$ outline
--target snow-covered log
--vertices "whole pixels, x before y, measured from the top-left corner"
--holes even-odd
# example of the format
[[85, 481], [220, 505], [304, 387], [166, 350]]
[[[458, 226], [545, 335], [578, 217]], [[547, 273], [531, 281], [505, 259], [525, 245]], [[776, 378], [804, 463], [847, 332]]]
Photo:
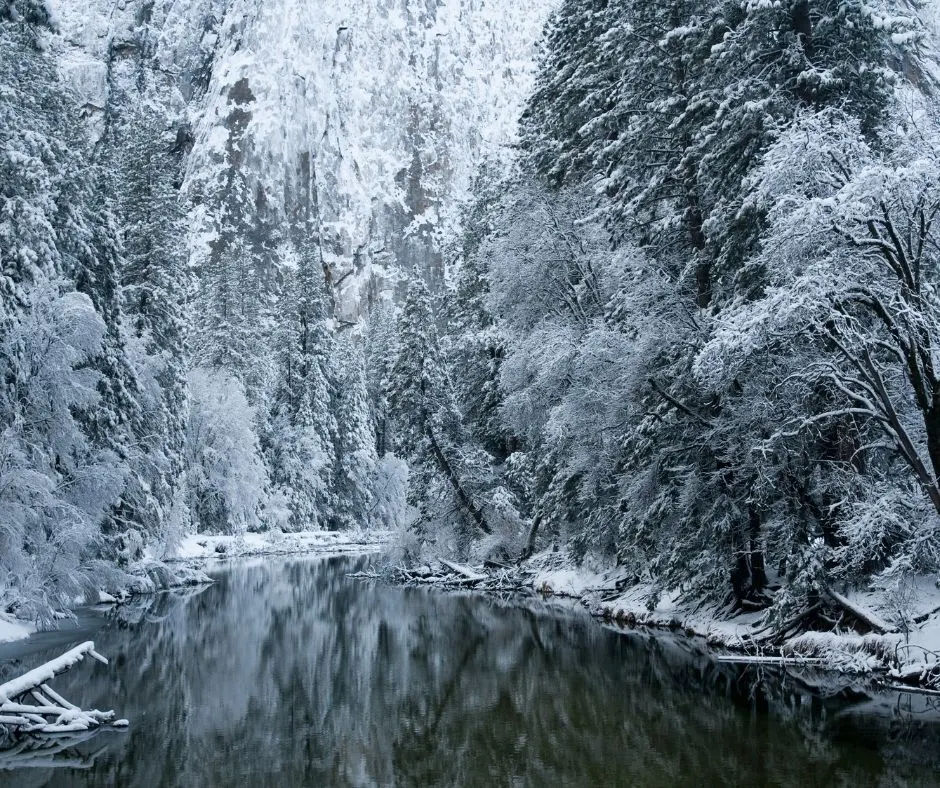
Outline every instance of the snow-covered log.
[[487, 575], [476, 572], [468, 567], [443, 559], [438, 559], [441, 564], [471, 582], [478, 582], [486, 579]]
[[512, 568], [502, 569], [487, 572], [484, 567], [470, 567], [443, 559], [436, 559], [442, 569], [433, 569], [427, 565], [410, 568], [402, 566], [387, 568], [380, 572], [372, 571], [351, 573], [349, 577], [371, 580], [385, 580], [405, 586], [433, 586], [443, 589], [465, 591], [520, 593], [528, 594], [533, 592], [531, 586], [519, 572]]
[[86, 641], [58, 657], [20, 676], [0, 685], [0, 726], [10, 729], [15, 733], [50, 734], [72, 733], [84, 731], [109, 723], [117, 728], [128, 724], [126, 720], [115, 720], [114, 711], [84, 710], [68, 701], [49, 687], [48, 682], [83, 660], [86, 655], [108, 665], [107, 660], [95, 651], [94, 641]]
[[841, 607], [847, 612], [866, 625], [874, 632], [878, 634], [883, 634], [897, 632], [896, 628], [881, 619], [874, 613], [852, 602], [847, 598], [829, 587], [821, 589], [829, 599]]
[[715, 658], [717, 662], [723, 663], [740, 664], [776, 665], [785, 666], [802, 665], [825, 666], [826, 659], [811, 657], [764, 655], [729, 654], [727, 655], [720, 655]]

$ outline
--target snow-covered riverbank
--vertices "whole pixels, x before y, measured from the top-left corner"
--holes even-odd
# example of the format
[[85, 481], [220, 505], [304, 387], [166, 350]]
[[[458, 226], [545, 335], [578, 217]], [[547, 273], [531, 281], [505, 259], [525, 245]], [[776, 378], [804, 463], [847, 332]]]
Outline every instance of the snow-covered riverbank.
[[[212, 582], [204, 570], [216, 561], [267, 556], [363, 554], [378, 552], [389, 542], [390, 534], [385, 531], [311, 531], [291, 533], [271, 532], [228, 535], [193, 534], [184, 538], [172, 553], [160, 557], [149, 555], [130, 567], [129, 571], [103, 582], [96, 598], [77, 597], [72, 601], [75, 607], [91, 604], [117, 604], [132, 596]], [[26, 639], [39, 629], [47, 628], [35, 622], [0, 614], [0, 644]]]
[[29, 622], [27, 622], [0, 615], [0, 643], [10, 642], [26, 638], [35, 631], [35, 626]]
[[185, 537], [174, 553], [165, 560], [172, 563], [179, 562], [203, 564], [208, 561], [223, 558], [251, 557], [272, 555], [363, 553], [377, 552], [387, 544], [391, 534], [385, 531], [311, 531], [291, 533], [272, 532], [248, 533], [233, 535], [218, 535], [196, 534]]
[[[605, 625], [618, 630], [647, 627], [682, 633], [686, 637], [700, 639], [719, 661], [783, 663], [801, 665], [855, 675], [870, 675], [886, 685], [916, 687], [932, 691], [940, 690], [940, 592], [933, 577], [916, 577], [900, 611], [895, 597], [873, 590], [832, 592], [843, 614], [828, 631], [807, 630], [798, 619], [774, 628], [766, 611], [744, 612], [731, 616], [716, 606], [683, 597], [678, 591], [661, 593], [654, 605], [654, 588], [644, 584], [630, 584], [617, 566], [577, 565], [564, 553], [545, 551], [518, 567], [464, 566], [443, 561], [439, 569], [425, 566], [411, 573], [396, 569], [396, 581], [489, 593], [515, 589], [568, 599], [580, 604]], [[853, 622], [852, 609], [867, 618], [876, 628]]]

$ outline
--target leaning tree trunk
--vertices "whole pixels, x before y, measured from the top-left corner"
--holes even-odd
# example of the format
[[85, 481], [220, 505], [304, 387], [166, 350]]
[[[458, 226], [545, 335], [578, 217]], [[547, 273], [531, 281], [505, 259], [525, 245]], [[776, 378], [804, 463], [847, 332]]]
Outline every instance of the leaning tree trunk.
[[541, 513], [537, 513], [533, 518], [532, 524], [530, 528], [526, 543], [520, 555], [520, 562], [530, 559], [535, 552], [536, 542], [542, 519]]
[[935, 488], [937, 488], [940, 477], [940, 390], [935, 387], [930, 407], [924, 414], [924, 422], [927, 440], [927, 446]]
[[461, 506], [468, 512], [475, 523], [485, 534], [492, 535], [492, 530], [482, 512], [463, 487], [456, 472], [437, 441], [432, 429], [429, 424], [426, 431], [434, 458], [453, 488]]

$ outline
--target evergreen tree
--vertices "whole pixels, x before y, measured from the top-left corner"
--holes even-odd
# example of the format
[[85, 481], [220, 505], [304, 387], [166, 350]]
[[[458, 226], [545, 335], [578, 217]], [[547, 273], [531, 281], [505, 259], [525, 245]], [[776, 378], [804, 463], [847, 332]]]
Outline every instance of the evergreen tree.
[[738, 280], [745, 260], [754, 247], [761, 217], [746, 212], [746, 176], [759, 163], [762, 152], [800, 108], [846, 107], [860, 118], [867, 134], [878, 133], [890, 96], [891, 77], [885, 65], [892, 32], [899, 32], [908, 16], [888, 8], [882, 18], [862, 3], [837, 0], [705, 3], [700, 0], [658, 0], [654, 2], [598, 3], [591, 0], [568, 0], [550, 25], [538, 83], [523, 120], [524, 139], [537, 168], [555, 183], [591, 183], [607, 196], [601, 207], [615, 238], [635, 237], [687, 280], [699, 307], [709, 306], [719, 288], [732, 297], [736, 288], [758, 286], [753, 276]]
[[395, 449], [404, 456], [418, 459], [430, 455], [429, 438], [434, 433], [440, 435], [453, 432], [458, 419], [441, 355], [440, 343], [431, 303], [430, 293], [420, 273], [415, 272], [409, 281], [406, 297], [397, 321], [397, 352], [386, 383], [390, 414], [394, 422]]
[[0, 468], [0, 507], [4, 524], [0, 554], [0, 598], [7, 602], [11, 595], [30, 606], [23, 613], [41, 615], [89, 587], [94, 558], [99, 556], [102, 522], [113, 522], [126, 488], [127, 425], [133, 417], [135, 383], [124, 354], [116, 273], [117, 247], [113, 218], [100, 198], [100, 170], [87, 164], [90, 157], [82, 131], [72, 119], [73, 100], [59, 80], [55, 62], [40, 41], [46, 16], [40, 4], [17, 2], [0, 5], [0, 347]]
[[372, 415], [369, 406], [362, 349], [348, 336], [336, 342], [335, 366], [339, 370], [333, 409], [337, 424], [335, 488], [334, 498], [336, 507], [335, 516], [337, 527], [341, 529], [362, 528], [372, 524], [374, 499], [373, 487], [376, 481], [377, 459]]
[[289, 526], [294, 529], [334, 527], [336, 523], [335, 489], [337, 425], [332, 405], [335, 396], [331, 370], [333, 340], [328, 324], [327, 294], [320, 264], [318, 245], [308, 244], [300, 250], [296, 279], [288, 285], [291, 296], [283, 310], [277, 343], [279, 350], [274, 388], [270, 398], [270, 414], [266, 428], [265, 447], [270, 468], [271, 481], [283, 497], [289, 512]]
[[504, 461], [512, 449], [512, 441], [501, 422], [499, 414], [501, 399], [499, 388], [500, 365], [505, 352], [506, 339], [502, 328], [487, 304], [490, 293], [485, 243], [494, 230], [493, 225], [499, 200], [511, 178], [484, 164], [475, 182], [474, 197], [462, 219], [462, 231], [454, 254], [459, 262], [454, 292], [447, 299], [448, 317], [446, 333], [447, 360], [463, 420], [470, 425], [473, 436], [497, 462]]
[[368, 397], [372, 405], [373, 432], [375, 436], [377, 456], [382, 457], [393, 451], [388, 398], [388, 379], [396, 354], [396, 330], [395, 309], [390, 300], [381, 299], [371, 311], [364, 336], [366, 381]]
[[493, 532], [464, 475], [475, 463], [471, 461], [465, 469], [461, 450], [465, 445], [460, 419], [444, 364], [429, 291], [420, 275], [416, 271], [409, 282], [406, 298], [397, 322], [396, 357], [386, 380], [389, 422], [396, 452], [409, 460], [411, 469], [409, 500], [421, 513], [418, 532], [428, 536], [428, 527], [441, 512], [434, 507], [443, 502], [451, 503], [462, 515], [467, 526], [460, 529], [461, 550], [465, 550], [471, 536]]
[[128, 323], [128, 341], [141, 389], [142, 433], [135, 436], [139, 471], [156, 504], [137, 514], [148, 536], [161, 542], [171, 537], [170, 529], [185, 523], [186, 515], [180, 508], [183, 497], [185, 432], [188, 403], [185, 348], [187, 279], [185, 252], [182, 243], [184, 235], [184, 216], [177, 188], [179, 167], [160, 114], [150, 109], [129, 107], [130, 117], [113, 122], [108, 139], [112, 153], [111, 182], [122, 232], [123, 246], [122, 281], [123, 307]]

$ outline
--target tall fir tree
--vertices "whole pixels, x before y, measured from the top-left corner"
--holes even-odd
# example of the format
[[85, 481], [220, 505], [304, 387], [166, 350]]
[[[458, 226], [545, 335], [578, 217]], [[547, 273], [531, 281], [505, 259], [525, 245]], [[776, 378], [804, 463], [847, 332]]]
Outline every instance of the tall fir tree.
[[277, 341], [278, 353], [273, 391], [269, 399], [270, 414], [265, 429], [264, 445], [270, 468], [271, 480], [284, 499], [289, 515], [289, 527], [295, 530], [336, 527], [335, 487], [337, 426], [332, 404], [335, 397], [331, 366], [333, 340], [328, 324], [327, 292], [319, 259], [319, 246], [311, 243], [300, 248], [296, 277], [288, 286], [289, 296], [282, 312]]
[[406, 297], [397, 321], [396, 356], [386, 379], [389, 424], [395, 450], [410, 462], [409, 502], [421, 513], [416, 529], [421, 536], [432, 536], [429, 527], [448, 505], [462, 515], [459, 537], [461, 551], [465, 551], [473, 536], [492, 533], [492, 528], [466, 479], [461, 450], [465, 444], [459, 413], [444, 361], [429, 290], [420, 273], [416, 270], [409, 281]]
[[338, 371], [333, 410], [337, 423], [336, 464], [334, 483], [335, 517], [337, 527], [341, 529], [365, 528], [373, 524], [374, 486], [376, 481], [377, 459], [373, 419], [369, 403], [362, 349], [352, 337], [347, 336], [337, 340], [334, 366]]
[[111, 187], [122, 232], [123, 260], [121, 271], [123, 306], [127, 321], [128, 341], [141, 389], [142, 434], [136, 436], [140, 472], [154, 498], [155, 505], [140, 514], [142, 525], [154, 541], [165, 542], [186, 524], [184, 452], [188, 397], [186, 375], [187, 296], [189, 291], [185, 247], [185, 218], [178, 188], [180, 163], [172, 151], [173, 135], [163, 114], [152, 109], [131, 104], [125, 106], [130, 116], [114, 121], [108, 139], [111, 154]]

